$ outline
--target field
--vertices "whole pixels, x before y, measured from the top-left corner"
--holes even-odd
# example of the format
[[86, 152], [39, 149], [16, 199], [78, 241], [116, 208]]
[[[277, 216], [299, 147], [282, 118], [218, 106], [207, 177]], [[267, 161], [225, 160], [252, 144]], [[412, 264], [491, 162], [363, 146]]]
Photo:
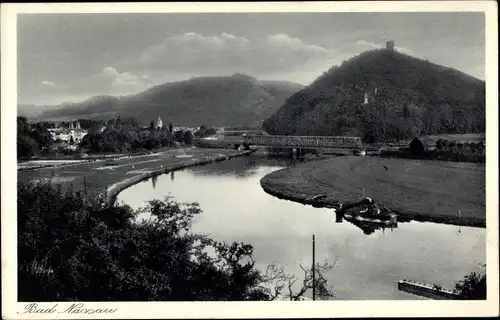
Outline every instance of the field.
[[360, 200], [364, 195], [372, 197], [379, 203], [397, 212], [402, 218], [475, 226], [486, 226], [485, 191], [485, 164], [461, 163], [368, 157], [345, 156], [305, 163], [271, 173], [261, 180], [261, 185], [267, 192], [283, 198], [305, 203], [312, 203], [306, 199], [316, 195], [326, 195], [319, 205], [338, 205], [338, 203], [350, 203]]
[[136, 183], [142, 179], [145, 175], [150, 176], [159, 171], [167, 171], [172, 170], [189, 165], [194, 165], [219, 158], [231, 157], [248, 153], [234, 150], [183, 148], [181, 149], [174, 149], [146, 155], [120, 158], [119, 159], [96, 162], [87, 162], [80, 164], [72, 164], [65, 166], [43, 168], [31, 170], [19, 170], [17, 174], [18, 180], [22, 182], [37, 181], [45, 181], [49, 179], [53, 182], [61, 184], [64, 189], [70, 188], [86, 192], [89, 198], [94, 199], [102, 192], [109, 187], [114, 185], [114, 192], [118, 192], [132, 183]]

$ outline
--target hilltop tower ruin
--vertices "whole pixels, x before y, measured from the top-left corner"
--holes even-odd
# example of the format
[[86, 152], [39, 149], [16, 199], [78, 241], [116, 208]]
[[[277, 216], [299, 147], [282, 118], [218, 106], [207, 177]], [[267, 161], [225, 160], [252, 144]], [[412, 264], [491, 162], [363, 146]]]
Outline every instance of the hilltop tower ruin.
[[394, 51], [395, 47], [395, 45], [394, 41], [390, 40], [391, 41], [387, 41], [386, 44], [386, 49], [392, 51]]

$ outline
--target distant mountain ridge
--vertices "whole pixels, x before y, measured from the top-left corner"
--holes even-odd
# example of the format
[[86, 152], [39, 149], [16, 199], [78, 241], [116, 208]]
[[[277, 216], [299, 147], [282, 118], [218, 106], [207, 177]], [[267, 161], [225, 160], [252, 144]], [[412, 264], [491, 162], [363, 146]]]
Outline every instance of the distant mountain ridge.
[[399, 140], [422, 134], [457, 133], [466, 133], [485, 132], [485, 82], [454, 69], [442, 66], [388, 49], [379, 49], [365, 52], [331, 68], [311, 84], [291, 96], [277, 112], [264, 121], [264, 129], [271, 134], [298, 135], [350, 135], [359, 136], [369, 142]]
[[44, 105], [42, 112], [35, 118], [44, 119], [71, 117], [76, 118], [85, 118], [134, 117], [142, 123], [147, 124], [159, 116], [167, 123], [171, 122], [179, 125], [192, 126], [204, 124], [212, 126], [260, 126], [263, 120], [269, 117], [282, 105], [287, 98], [304, 86], [292, 82], [280, 81], [260, 81], [250, 76], [241, 74], [235, 74], [229, 77], [212, 77], [192, 78], [188, 80], [167, 83], [153, 87], [137, 94], [122, 97], [106, 96], [96, 96], [79, 103], [71, 103], [64, 107], [52, 110]]

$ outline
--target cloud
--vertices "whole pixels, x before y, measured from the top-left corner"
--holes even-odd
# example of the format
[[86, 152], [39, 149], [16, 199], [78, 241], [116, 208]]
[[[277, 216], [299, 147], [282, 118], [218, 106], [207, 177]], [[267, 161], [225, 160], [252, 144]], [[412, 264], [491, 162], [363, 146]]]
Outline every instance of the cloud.
[[191, 32], [167, 37], [160, 43], [145, 49], [139, 56], [141, 67], [148, 69], [157, 69], [181, 72], [208, 73], [245, 72], [263, 74], [273, 72], [294, 70], [299, 69], [311, 61], [323, 60], [328, 58], [332, 55], [332, 51], [317, 45], [309, 44], [298, 38], [281, 33], [271, 35], [261, 38], [251, 40], [243, 37], [227, 33], [206, 36], [198, 33]]
[[135, 93], [145, 88], [149, 83], [147, 76], [141, 76], [131, 72], [120, 72], [115, 68], [111, 66], [105, 66], [98, 72], [86, 78], [73, 82], [69, 91], [81, 93], [84, 92], [90, 92], [98, 94], [112, 94]]
[[55, 86], [55, 83], [51, 81], [45, 80], [40, 83], [44, 86]]
[[357, 43], [356, 44], [360, 46], [365, 47], [377, 49], [383, 48], [384, 46], [376, 44], [376, 43], [364, 40], [359, 40], [355, 42]]
[[143, 82], [147, 80], [143, 77], [140, 77], [130, 72], [126, 72], [120, 73], [114, 68], [109, 66], [107, 66], [102, 69], [102, 71], [94, 77], [104, 82], [104, 85], [110, 86], [116, 88], [131, 86], [136, 86]]

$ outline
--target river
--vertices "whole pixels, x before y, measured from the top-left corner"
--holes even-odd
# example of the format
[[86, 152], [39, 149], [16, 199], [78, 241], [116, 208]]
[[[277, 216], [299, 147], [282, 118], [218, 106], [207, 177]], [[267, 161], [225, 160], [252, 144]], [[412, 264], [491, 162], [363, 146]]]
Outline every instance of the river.
[[298, 264], [310, 267], [312, 258], [312, 233], [316, 239], [316, 262], [336, 262], [336, 266], [325, 275], [333, 289], [336, 299], [345, 300], [380, 300], [423, 299], [397, 290], [397, 281], [405, 278], [449, 288], [471, 271], [483, 271], [481, 266], [486, 260], [486, 229], [417, 222], [401, 223], [394, 229], [376, 230], [369, 234], [348, 222], [336, 223], [334, 213], [331, 209], [318, 208], [276, 198], [264, 192], [259, 183], [260, 179], [268, 173], [294, 164], [292, 160], [267, 158], [259, 156], [249, 156], [165, 174], [132, 186], [119, 194], [118, 200], [136, 208], [144, 205], [147, 200], [162, 199], [168, 194], [181, 202], [198, 202], [204, 213], [197, 216], [193, 224], [193, 231], [208, 234], [216, 240], [229, 242], [236, 241], [254, 245], [254, 257], [257, 267], [263, 269], [270, 263], [284, 266], [287, 272], [296, 274], [300, 281], [303, 273]]

